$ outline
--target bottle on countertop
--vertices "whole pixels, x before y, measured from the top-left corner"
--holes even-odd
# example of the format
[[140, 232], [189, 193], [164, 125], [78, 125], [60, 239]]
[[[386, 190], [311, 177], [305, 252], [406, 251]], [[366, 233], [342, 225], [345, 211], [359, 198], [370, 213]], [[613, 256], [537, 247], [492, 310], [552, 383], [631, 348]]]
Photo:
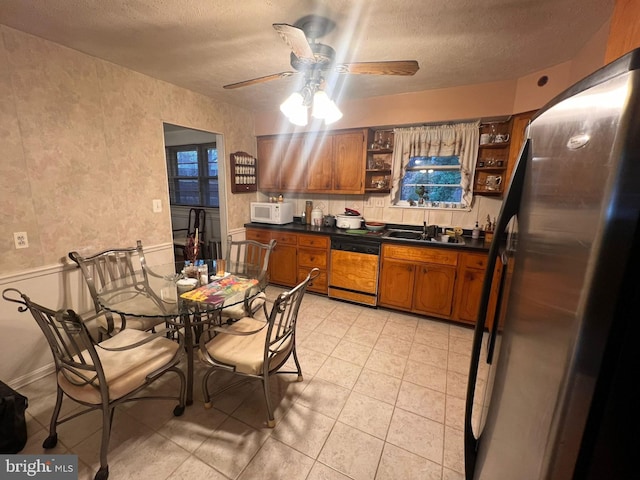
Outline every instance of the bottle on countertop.
[[282, 194], [280, 194], [277, 198], [277, 202], [279, 203], [283, 203], [284, 202], [284, 198]]
[[480, 235], [480, 230], [479, 225], [477, 220], [474, 229], [473, 227], [472, 234], [472, 239], [478, 239]]
[[311, 201], [306, 201], [305, 208], [305, 222], [308, 226], [309, 225], [311, 224], [311, 220], [313, 207], [313, 202]]

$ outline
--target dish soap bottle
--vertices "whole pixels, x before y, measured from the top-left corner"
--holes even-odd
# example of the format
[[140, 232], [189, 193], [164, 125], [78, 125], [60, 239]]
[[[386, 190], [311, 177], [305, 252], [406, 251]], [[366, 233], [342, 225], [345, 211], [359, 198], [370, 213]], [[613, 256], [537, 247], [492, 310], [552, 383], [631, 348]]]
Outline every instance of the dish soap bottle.
[[478, 239], [480, 235], [480, 229], [478, 223], [478, 221], [477, 220], [474, 229], [473, 227], [472, 234], [472, 239]]

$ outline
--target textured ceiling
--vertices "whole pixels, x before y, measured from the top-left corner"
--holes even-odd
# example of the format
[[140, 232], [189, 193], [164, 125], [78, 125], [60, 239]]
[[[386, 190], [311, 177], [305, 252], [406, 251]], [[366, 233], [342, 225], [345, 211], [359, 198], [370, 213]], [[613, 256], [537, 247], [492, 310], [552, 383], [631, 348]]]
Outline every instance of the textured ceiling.
[[233, 90], [223, 90], [223, 85], [290, 70], [289, 49], [272, 27], [273, 23], [294, 23], [305, 15], [320, 14], [335, 22], [335, 29], [318, 40], [335, 48], [338, 62], [359, 62], [401, 60], [417, 60], [421, 69], [413, 76], [339, 75], [326, 79], [336, 99], [371, 97], [516, 78], [571, 59], [611, 16], [615, 0], [226, 0], [0, 0], [0, 23], [35, 35], [226, 102], [256, 111], [274, 109], [298, 85], [300, 75]]

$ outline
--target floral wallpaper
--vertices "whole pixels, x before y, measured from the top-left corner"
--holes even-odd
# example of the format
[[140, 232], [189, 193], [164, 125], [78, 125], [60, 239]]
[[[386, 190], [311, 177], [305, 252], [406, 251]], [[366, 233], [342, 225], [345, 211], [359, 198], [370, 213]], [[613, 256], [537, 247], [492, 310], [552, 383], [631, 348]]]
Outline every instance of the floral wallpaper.
[[[67, 252], [75, 249], [89, 253], [114, 246], [133, 245], [138, 238], [146, 245], [167, 243], [172, 241], [162, 122], [223, 134], [225, 162], [230, 152], [241, 150], [254, 154], [256, 145], [252, 113], [82, 53], [5, 26], [0, 25], [0, 143], [3, 148], [0, 164], [0, 275], [66, 261]], [[240, 228], [249, 218], [249, 203], [256, 196], [226, 194], [228, 229]], [[29, 249], [14, 249], [13, 232], [28, 232]], [[152, 199], [162, 199], [163, 212], [153, 213]], [[225, 181], [229, 192], [230, 178], [227, 170]]]

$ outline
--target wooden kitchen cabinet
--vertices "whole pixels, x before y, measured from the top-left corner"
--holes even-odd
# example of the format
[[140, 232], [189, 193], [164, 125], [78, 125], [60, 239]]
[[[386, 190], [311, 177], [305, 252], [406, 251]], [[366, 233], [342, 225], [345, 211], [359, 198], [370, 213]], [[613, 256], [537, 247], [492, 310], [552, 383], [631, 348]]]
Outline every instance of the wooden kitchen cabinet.
[[456, 288], [456, 298], [454, 315], [455, 319], [465, 322], [475, 324], [478, 310], [486, 267], [487, 255], [483, 254], [463, 253], [460, 260], [458, 276], [458, 282]]
[[382, 248], [382, 257], [381, 280], [379, 291], [379, 305], [406, 310], [418, 313], [447, 318], [451, 317], [452, 307], [456, 277], [456, 267], [458, 260], [458, 254], [456, 250], [425, 247], [417, 247], [392, 244], [385, 244]]
[[269, 267], [269, 282], [275, 284], [292, 287], [304, 279], [311, 269], [320, 268], [319, 276], [311, 282], [308, 287], [309, 291], [326, 294], [328, 287], [327, 274], [330, 240], [328, 236], [299, 234], [266, 229], [247, 228], [245, 238], [263, 243], [267, 243], [272, 239], [276, 240], [276, 245], [270, 256]]
[[260, 163], [259, 188], [264, 191], [276, 192], [299, 191], [308, 191], [316, 193], [330, 193], [359, 194], [364, 193], [364, 180], [365, 176], [367, 129], [354, 129], [321, 134], [315, 133], [258, 137], [258, 159]]
[[360, 130], [353, 132], [347, 132], [334, 134], [333, 143], [333, 191], [337, 193], [348, 193], [357, 194], [364, 193], [364, 183], [366, 163], [366, 143], [367, 139], [366, 130]]
[[[514, 169], [518, 160], [523, 144], [526, 138], [526, 130], [531, 118], [536, 112], [535, 110], [514, 115], [512, 122], [511, 137], [510, 141], [511, 145], [509, 152], [509, 156], [507, 164], [506, 177], [509, 184]], [[506, 190], [507, 185], [505, 185]]]
[[413, 310], [420, 313], [444, 317], [450, 317], [452, 310], [454, 288], [456, 277], [456, 267], [433, 264], [416, 265], [416, 271], [413, 295]]
[[320, 270], [318, 276], [309, 283], [307, 289], [318, 293], [327, 294], [328, 290], [328, 276], [329, 252], [330, 240], [328, 236], [298, 234], [298, 240], [297, 263], [298, 272], [297, 279], [298, 283], [304, 280], [312, 268], [317, 268]]
[[277, 137], [259, 137], [257, 143], [257, 157], [259, 165], [258, 174], [258, 187], [263, 190], [272, 191], [277, 191], [280, 187], [280, 167], [278, 159], [280, 158], [279, 148], [278, 144]]
[[[487, 254], [469, 253], [461, 253], [458, 269], [458, 279], [456, 287], [454, 310], [454, 319], [463, 322], [472, 324], [476, 323], [483, 285], [487, 264]], [[487, 321], [485, 325], [487, 328], [491, 328], [495, 314], [502, 273], [503, 269], [502, 264], [499, 260], [495, 266], [490, 298], [487, 313]]]
[[258, 160], [260, 167], [258, 171], [258, 186], [260, 190], [271, 192], [298, 191], [306, 189], [306, 157], [304, 153], [304, 136], [299, 135], [293, 136], [277, 136], [259, 137], [257, 141]]
[[276, 239], [276, 244], [270, 256], [268, 271], [269, 273], [269, 282], [286, 286], [295, 286], [297, 282], [297, 235], [292, 233], [248, 228], [246, 231], [246, 239], [253, 240], [263, 243], [267, 243], [272, 239]]
[[415, 265], [407, 262], [389, 259], [385, 259], [382, 264], [378, 297], [378, 304], [382, 306], [394, 307], [406, 310], [411, 310], [413, 299], [413, 289], [411, 288], [414, 284], [415, 274]]
[[280, 168], [280, 190], [285, 191], [293, 191], [302, 190], [307, 188], [307, 162], [304, 153], [304, 136], [292, 136], [286, 144], [282, 154], [282, 158]]
[[312, 192], [326, 192], [332, 190], [333, 180], [333, 136], [329, 135], [326, 136], [320, 135], [308, 137], [305, 146], [305, 151], [308, 154], [307, 189]]

